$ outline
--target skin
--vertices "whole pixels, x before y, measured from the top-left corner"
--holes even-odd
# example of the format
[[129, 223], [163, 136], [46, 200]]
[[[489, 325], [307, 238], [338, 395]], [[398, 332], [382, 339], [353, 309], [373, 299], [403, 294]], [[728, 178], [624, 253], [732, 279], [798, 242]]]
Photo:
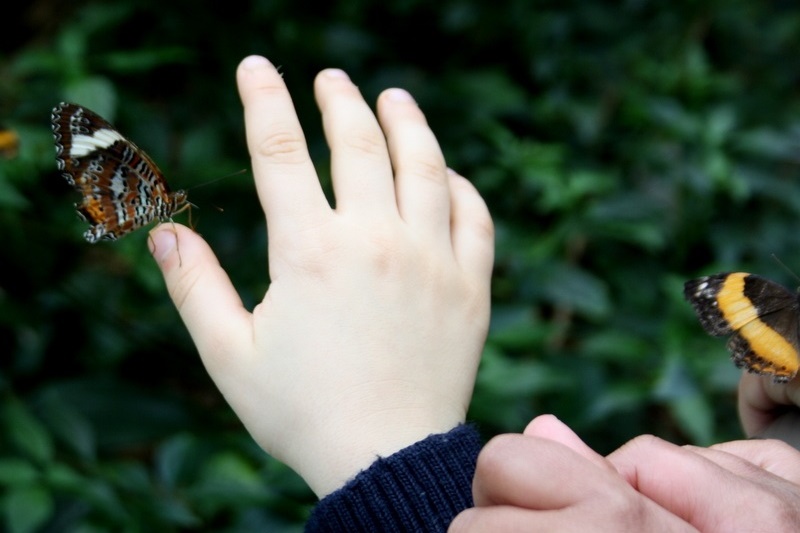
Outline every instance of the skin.
[[762, 432], [789, 408], [796, 409], [800, 404], [800, 377], [785, 384], [776, 384], [770, 378], [744, 372], [739, 384], [738, 401], [738, 407], [741, 424], [747, 436], [753, 436]]
[[247, 310], [213, 252], [200, 236], [180, 225], [164, 224], [153, 230], [150, 244], [171, 296], [196, 345], [207, 371], [255, 440], [266, 451], [298, 472], [320, 498], [331, 492], [381, 456], [387, 456], [432, 434], [446, 432], [464, 421], [488, 327], [494, 227], [485, 204], [469, 181], [448, 170], [437, 142], [416, 102], [402, 89], [387, 89], [377, 100], [377, 118], [344, 72], [329, 68], [318, 75], [313, 86], [331, 153], [331, 167], [336, 208], [332, 208], [325, 198], [283, 77], [264, 57], [245, 58], [237, 70], [237, 81], [244, 110], [247, 140], [256, 187], [268, 226], [269, 289], [252, 312]]

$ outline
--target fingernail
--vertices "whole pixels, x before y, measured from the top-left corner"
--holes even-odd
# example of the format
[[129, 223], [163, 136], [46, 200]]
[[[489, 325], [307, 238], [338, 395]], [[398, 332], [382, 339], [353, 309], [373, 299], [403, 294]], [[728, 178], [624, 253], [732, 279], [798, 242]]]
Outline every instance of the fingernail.
[[161, 229], [157, 227], [150, 232], [148, 242], [148, 246], [152, 255], [158, 263], [163, 263], [177, 246], [177, 237], [175, 231], [170, 228]]
[[340, 69], [333, 68], [325, 69], [324, 74], [328, 77], [334, 79], [343, 79], [348, 80], [350, 79], [346, 72]]
[[388, 98], [394, 102], [405, 103], [414, 103], [415, 101], [409, 92], [403, 89], [397, 88], [392, 88], [385, 91]]
[[257, 55], [250, 55], [243, 59], [240, 64], [241, 67], [248, 70], [254, 70], [263, 68], [272, 65], [265, 57]]

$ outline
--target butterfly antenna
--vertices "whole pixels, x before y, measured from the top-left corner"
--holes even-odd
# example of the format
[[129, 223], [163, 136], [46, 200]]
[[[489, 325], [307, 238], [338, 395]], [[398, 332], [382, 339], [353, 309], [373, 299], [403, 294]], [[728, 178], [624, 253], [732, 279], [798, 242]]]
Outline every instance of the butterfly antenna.
[[775, 261], [799, 283], [800, 283], [800, 277], [790, 268], [773, 253], [771, 255], [774, 261]]
[[235, 176], [240, 175], [247, 172], [246, 168], [222, 176], [203, 183], [198, 184], [186, 189], [187, 191], [196, 189], [200, 187], [209, 185], [228, 178]]

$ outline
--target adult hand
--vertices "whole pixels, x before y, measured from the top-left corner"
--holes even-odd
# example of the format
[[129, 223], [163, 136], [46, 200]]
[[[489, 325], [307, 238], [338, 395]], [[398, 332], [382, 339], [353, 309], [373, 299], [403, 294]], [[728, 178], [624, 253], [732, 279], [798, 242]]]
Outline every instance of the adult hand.
[[681, 447], [651, 436], [638, 437], [608, 456], [609, 460], [630, 485], [659, 505], [703, 532], [718, 533], [737, 531], [797, 532], [800, 522], [800, 452], [783, 442], [770, 440], [733, 441], [706, 448], [687, 446]]
[[451, 525], [450, 531], [700, 531], [706, 532], [755, 531], [785, 532], [796, 531], [800, 522], [800, 452], [783, 442], [772, 440], [735, 441], [706, 448], [676, 446], [651, 436], [637, 437], [605, 458], [595, 453], [568, 428], [553, 417], [548, 415], [536, 418], [521, 435], [503, 435], [490, 441], [479, 456], [473, 489], [476, 507], [461, 513]]
[[493, 230], [488, 210], [473, 186], [448, 170], [437, 142], [418, 106], [405, 91], [392, 88], [378, 97], [377, 119], [347, 76], [339, 70], [325, 70], [315, 79], [315, 92], [330, 150], [336, 209], [332, 209], [324, 196], [282, 75], [266, 60], [256, 56], [245, 59], [236, 71], [256, 187], [267, 220], [270, 285], [262, 301], [249, 313], [206, 242], [185, 227], [166, 223], [154, 230], [151, 241], [171, 296], [213, 380], [256, 441], [268, 452], [297, 471], [320, 497], [336, 489], [379, 456], [387, 456], [431, 434], [445, 432], [464, 421], [488, 324], [490, 275], [493, 259]]
[[792, 410], [796, 412], [800, 409], [800, 376], [785, 384], [775, 384], [770, 377], [757, 375], [749, 373], [743, 373], [739, 383], [738, 404], [739, 416], [745, 433], [749, 436], [754, 436], [762, 433], [766, 430], [780, 417]]
[[548, 532], [574, 531], [643, 532], [696, 532], [689, 523], [664, 509], [636, 490], [617, 472], [612, 464], [589, 448], [568, 428], [552, 416], [546, 415], [534, 419], [522, 435], [502, 435], [491, 440], [480, 453], [473, 485], [474, 507], [459, 514], [450, 526], [449, 532], [503, 531]]

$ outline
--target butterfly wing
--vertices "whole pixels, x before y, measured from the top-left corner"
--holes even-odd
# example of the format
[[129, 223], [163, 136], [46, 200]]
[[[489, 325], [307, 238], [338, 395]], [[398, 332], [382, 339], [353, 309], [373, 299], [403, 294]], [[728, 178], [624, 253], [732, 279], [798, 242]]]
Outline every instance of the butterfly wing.
[[762, 277], [745, 273], [722, 273], [685, 282], [684, 295], [692, 305], [703, 328], [710, 334], [716, 336], [731, 335], [728, 346], [735, 364], [757, 374], [772, 375], [775, 382], [784, 382], [793, 378], [800, 367], [800, 303], [797, 296], [779, 284]]
[[114, 240], [157, 219], [168, 220], [186, 201], [185, 192], [172, 193], [159, 169], [147, 155], [100, 116], [85, 108], [74, 104], [63, 103], [53, 108], [52, 123], [55, 138], [58, 166], [65, 178], [82, 196], [82, 202], [76, 205], [79, 215], [92, 225], [84, 234], [87, 241]]

